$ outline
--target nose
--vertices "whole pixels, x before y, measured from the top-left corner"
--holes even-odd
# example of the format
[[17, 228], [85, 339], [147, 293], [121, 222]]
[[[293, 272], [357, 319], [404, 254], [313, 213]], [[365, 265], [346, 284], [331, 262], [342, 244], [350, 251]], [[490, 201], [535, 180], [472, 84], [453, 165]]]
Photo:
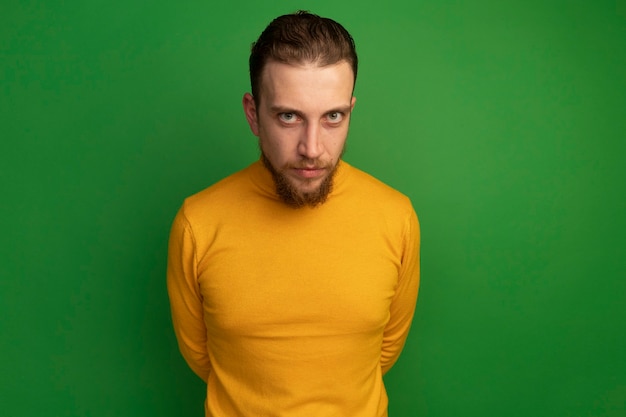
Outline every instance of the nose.
[[308, 123], [303, 132], [298, 147], [298, 151], [301, 156], [308, 159], [316, 159], [322, 155], [323, 151], [323, 147], [321, 135], [321, 130], [319, 125], [315, 123]]

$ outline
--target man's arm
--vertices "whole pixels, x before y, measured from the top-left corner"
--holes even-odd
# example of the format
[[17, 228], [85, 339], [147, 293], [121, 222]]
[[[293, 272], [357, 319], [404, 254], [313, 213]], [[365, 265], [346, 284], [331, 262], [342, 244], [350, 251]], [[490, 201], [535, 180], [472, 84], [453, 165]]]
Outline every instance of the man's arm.
[[203, 380], [207, 382], [211, 367], [209, 358], [206, 348], [207, 336], [203, 316], [202, 300], [197, 281], [197, 261], [195, 241], [191, 228], [181, 209], [174, 220], [170, 235], [168, 251], [167, 280], [167, 286], [170, 302], [173, 324], [180, 351], [191, 369]]
[[402, 262], [397, 287], [390, 308], [390, 319], [384, 331], [381, 358], [381, 366], [384, 375], [398, 359], [408, 335], [415, 309], [420, 279], [420, 235], [418, 219], [413, 209], [406, 223], [403, 244]]

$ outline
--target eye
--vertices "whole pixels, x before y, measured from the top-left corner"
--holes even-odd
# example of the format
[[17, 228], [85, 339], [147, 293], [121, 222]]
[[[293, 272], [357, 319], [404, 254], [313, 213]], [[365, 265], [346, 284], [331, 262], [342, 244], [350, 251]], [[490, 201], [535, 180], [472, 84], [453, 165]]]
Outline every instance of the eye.
[[327, 114], [327, 120], [331, 123], [338, 123], [342, 121], [343, 119], [343, 113], [335, 111], [336, 112], [331, 112]]
[[298, 118], [296, 114], [294, 113], [286, 112], [284, 113], [280, 113], [278, 116], [279, 120], [284, 123], [288, 124], [292, 124], [296, 122], [297, 122]]

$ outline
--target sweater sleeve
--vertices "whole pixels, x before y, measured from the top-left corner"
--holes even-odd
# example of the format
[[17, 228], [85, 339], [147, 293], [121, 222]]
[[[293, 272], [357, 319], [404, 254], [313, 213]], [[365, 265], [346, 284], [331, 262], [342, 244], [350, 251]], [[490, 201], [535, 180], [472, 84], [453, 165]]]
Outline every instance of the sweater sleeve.
[[180, 350], [189, 367], [203, 380], [207, 382], [211, 367], [207, 350], [207, 333], [203, 317], [202, 299], [197, 280], [197, 264], [196, 247], [192, 229], [184, 215], [182, 208], [176, 216], [171, 229], [168, 251], [167, 278], [167, 287], [170, 303], [173, 325]]
[[381, 366], [384, 375], [398, 359], [408, 335], [415, 309], [418, 293], [420, 277], [420, 259], [419, 255], [420, 245], [420, 235], [418, 219], [415, 213], [412, 209], [406, 222], [404, 235], [402, 244], [403, 248], [398, 281], [390, 308], [390, 318], [384, 330], [381, 358]]

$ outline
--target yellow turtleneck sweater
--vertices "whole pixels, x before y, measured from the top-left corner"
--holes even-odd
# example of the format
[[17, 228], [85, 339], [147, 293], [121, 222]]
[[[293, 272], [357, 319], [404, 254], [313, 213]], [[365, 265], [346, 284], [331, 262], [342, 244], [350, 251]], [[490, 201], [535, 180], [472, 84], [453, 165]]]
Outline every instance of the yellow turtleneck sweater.
[[174, 220], [169, 243], [167, 279], [173, 322], [180, 349], [188, 364], [207, 384], [206, 416], [222, 417], [311, 416], [381, 417], [387, 415], [387, 399], [382, 376], [397, 360], [406, 339], [414, 311], [419, 285], [419, 228], [417, 218], [408, 198], [365, 173], [341, 161], [334, 182], [333, 190], [324, 204], [315, 208], [292, 209], [277, 198], [271, 176], [260, 161], [187, 199]]

